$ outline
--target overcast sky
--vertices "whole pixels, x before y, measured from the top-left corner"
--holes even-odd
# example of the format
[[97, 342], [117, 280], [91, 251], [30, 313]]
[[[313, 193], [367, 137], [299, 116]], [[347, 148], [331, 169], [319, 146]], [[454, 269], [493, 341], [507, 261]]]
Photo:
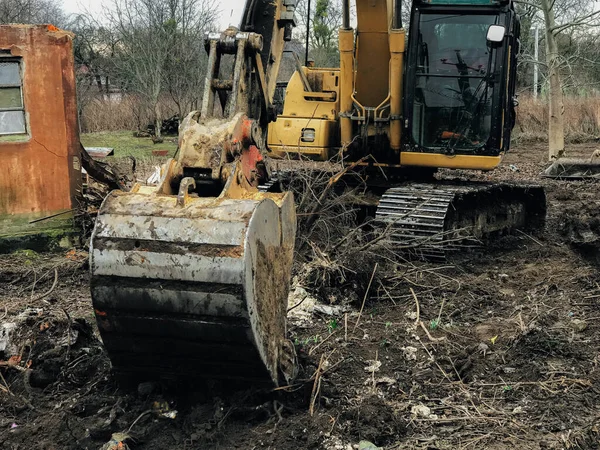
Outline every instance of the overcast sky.
[[[238, 0], [219, 0], [218, 4], [221, 11], [221, 19], [219, 24], [221, 29], [224, 29], [231, 24], [238, 26], [242, 12], [243, 7], [245, 2]], [[104, 2], [97, 0], [63, 0], [63, 6], [66, 13], [79, 13], [88, 11], [92, 14], [99, 14], [103, 8], [102, 4]], [[111, 2], [105, 0], [108, 4]]]

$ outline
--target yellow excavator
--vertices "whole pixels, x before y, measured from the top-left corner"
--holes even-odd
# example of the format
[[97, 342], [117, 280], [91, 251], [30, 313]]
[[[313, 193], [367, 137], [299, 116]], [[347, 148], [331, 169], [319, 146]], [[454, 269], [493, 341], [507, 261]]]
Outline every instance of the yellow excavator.
[[343, 0], [343, 25], [339, 32], [340, 68], [302, 68], [291, 77], [284, 96], [283, 113], [269, 126], [268, 151], [273, 158], [303, 157], [321, 161], [334, 159], [363, 168], [361, 176], [377, 197], [376, 220], [393, 224], [394, 232], [391, 241], [417, 249], [422, 257], [439, 258], [489, 237], [515, 228], [542, 225], [545, 217], [545, 196], [542, 187], [498, 184], [443, 183], [432, 179], [439, 168], [489, 171], [497, 167], [509, 149], [511, 132], [515, 122], [515, 91], [520, 22], [511, 0], [413, 0], [410, 18], [409, 42], [402, 24], [401, 0], [356, 1], [356, 28], [351, 27], [350, 0]]
[[288, 383], [298, 374], [294, 346], [286, 337], [286, 312], [296, 226], [294, 201], [290, 192], [269, 192], [275, 187], [265, 156], [278, 157], [301, 154], [321, 161], [340, 154], [344, 163], [369, 171], [368, 183], [380, 195], [376, 219], [394, 225], [393, 237], [400, 242], [418, 241], [432, 252], [445, 252], [459, 241], [454, 234], [482, 237], [540, 220], [545, 212], [545, 196], [539, 187], [414, 181], [414, 176], [442, 168], [491, 170], [508, 150], [514, 118], [514, 98], [519, 21], [510, 0], [414, 0], [411, 15], [410, 37], [406, 45], [399, 0], [356, 0], [356, 29], [351, 28], [350, 1], [343, 1], [344, 17], [340, 33], [340, 69], [303, 68], [292, 76], [286, 90], [283, 111], [277, 118], [273, 101], [285, 42], [292, 38], [296, 0], [247, 0], [240, 28], [231, 28], [222, 33], [208, 33], [205, 43], [209, 58], [201, 111], [191, 113], [180, 124], [178, 157], [167, 161], [158, 187], [136, 186], [129, 192], [113, 191], [105, 200], [99, 212], [90, 247], [92, 301], [102, 338], [116, 372], [155, 377], [190, 375], [211, 378], [236, 378], [255, 382]]

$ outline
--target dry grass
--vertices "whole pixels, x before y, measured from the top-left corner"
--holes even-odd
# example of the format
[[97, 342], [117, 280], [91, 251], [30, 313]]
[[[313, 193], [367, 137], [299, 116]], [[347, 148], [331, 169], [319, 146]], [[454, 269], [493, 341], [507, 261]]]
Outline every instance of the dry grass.
[[[595, 140], [600, 137], [600, 97], [565, 97], [564, 104], [565, 136], [567, 143], [578, 143]], [[546, 142], [548, 125], [548, 105], [545, 99], [535, 99], [529, 96], [524, 96], [519, 98], [519, 106], [517, 110], [517, 122], [514, 133], [515, 143], [534, 142]]]
[[[105, 99], [98, 97], [86, 103], [81, 114], [81, 130], [86, 133], [108, 131], [135, 130], [145, 129], [148, 124], [152, 123], [152, 116], [151, 109], [142, 101], [134, 96], [123, 95], [120, 99], [116, 98], [109, 98]], [[163, 120], [171, 117], [178, 111], [172, 101], [165, 99], [161, 100], [161, 108], [163, 112]]]
[[[143, 102], [132, 96], [125, 96], [119, 100], [110, 100], [94, 99], [84, 106], [81, 119], [81, 130], [86, 133], [107, 131], [136, 130], [145, 128], [151, 121], [151, 114]], [[565, 98], [565, 124], [566, 142], [571, 143], [578, 143], [596, 140], [600, 137], [600, 97], [578, 97], [570, 96]], [[547, 141], [548, 114], [548, 105], [545, 99], [535, 99], [530, 96], [520, 96], [517, 111], [517, 122], [513, 136], [515, 144]], [[176, 112], [175, 105], [167, 99], [163, 99], [161, 107], [165, 118], [172, 117]]]

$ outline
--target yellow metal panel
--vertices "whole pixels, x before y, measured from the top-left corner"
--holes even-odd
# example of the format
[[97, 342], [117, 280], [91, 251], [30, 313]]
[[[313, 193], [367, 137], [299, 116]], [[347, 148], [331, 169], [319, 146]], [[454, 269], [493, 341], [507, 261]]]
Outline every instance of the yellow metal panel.
[[[328, 159], [328, 152], [322, 150], [332, 148], [337, 142], [337, 121], [333, 120], [328, 120], [279, 116], [277, 121], [269, 124], [268, 135], [268, 149], [274, 153], [276, 149], [280, 152], [299, 154], [315, 154], [322, 155], [322, 159]], [[313, 142], [302, 142], [302, 135], [305, 128], [315, 129], [315, 138]]]
[[340, 96], [340, 134], [342, 147], [348, 145], [352, 140], [352, 122], [350, 116], [352, 112], [352, 108], [354, 88], [354, 32], [352, 29], [346, 30], [340, 28], [339, 33], [340, 65], [340, 88], [339, 92]]
[[490, 170], [496, 168], [501, 162], [502, 156], [479, 156], [461, 155], [449, 156], [440, 154], [428, 153], [401, 152], [401, 162], [402, 166], [434, 167], [443, 168], [465, 169], [474, 170]]
[[390, 30], [389, 41], [389, 46], [391, 55], [390, 66], [390, 85], [389, 89], [390, 95], [390, 120], [389, 133], [390, 145], [393, 150], [397, 152], [401, 149], [402, 125], [401, 121], [402, 107], [402, 95], [403, 73], [405, 42], [405, 31], [402, 29], [398, 30]]
[[[331, 100], [323, 99], [323, 92], [318, 92], [312, 93], [305, 91], [300, 75], [296, 71], [292, 76], [287, 86], [283, 112], [282, 116], [312, 118], [333, 120], [337, 117], [337, 113], [339, 109], [339, 72], [331, 69], [326, 71], [321, 71], [315, 70], [315, 72], [321, 72], [323, 90]], [[313, 72], [308, 68], [307, 72]]]
[[303, 157], [318, 161], [325, 161], [329, 159], [331, 150], [332, 149], [319, 147], [311, 148], [307, 148], [305, 147], [300, 149], [301, 151], [297, 148], [294, 150], [289, 147], [276, 146], [269, 147], [270, 152], [269, 156], [282, 159], [290, 157], [293, 158], [297, 156], [302, 155]]
[[356, 0], [356, 6], [357, 28], [358, 32], [381, 32], [387, 35], [388, 31], [391, 27], [392, 21], [392, 13], [393, 9], [392, 0]]
[[357, 26], [357, 41], [355, 97], [365, 107], [376, 107], [387, 98], [389, 86], [389, 69], [390, 53], [388, 39], [388, 35], [391, 23], [391, 0], [364, 0], [356, 2]]

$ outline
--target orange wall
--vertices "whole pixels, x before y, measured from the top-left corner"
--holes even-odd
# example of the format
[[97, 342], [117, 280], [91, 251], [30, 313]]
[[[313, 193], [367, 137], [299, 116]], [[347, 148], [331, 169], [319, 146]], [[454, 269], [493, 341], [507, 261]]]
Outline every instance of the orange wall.
[[72, 34], [46, 25], [0, 25], [0, 55], [22, 57], [24, 106], [28, 119], [29, 140], [22, 142], [0, 142], [0, 215], [28, 214], [47, 215], [76, 206], [75, 197], [81, 186], [78, 132]]

